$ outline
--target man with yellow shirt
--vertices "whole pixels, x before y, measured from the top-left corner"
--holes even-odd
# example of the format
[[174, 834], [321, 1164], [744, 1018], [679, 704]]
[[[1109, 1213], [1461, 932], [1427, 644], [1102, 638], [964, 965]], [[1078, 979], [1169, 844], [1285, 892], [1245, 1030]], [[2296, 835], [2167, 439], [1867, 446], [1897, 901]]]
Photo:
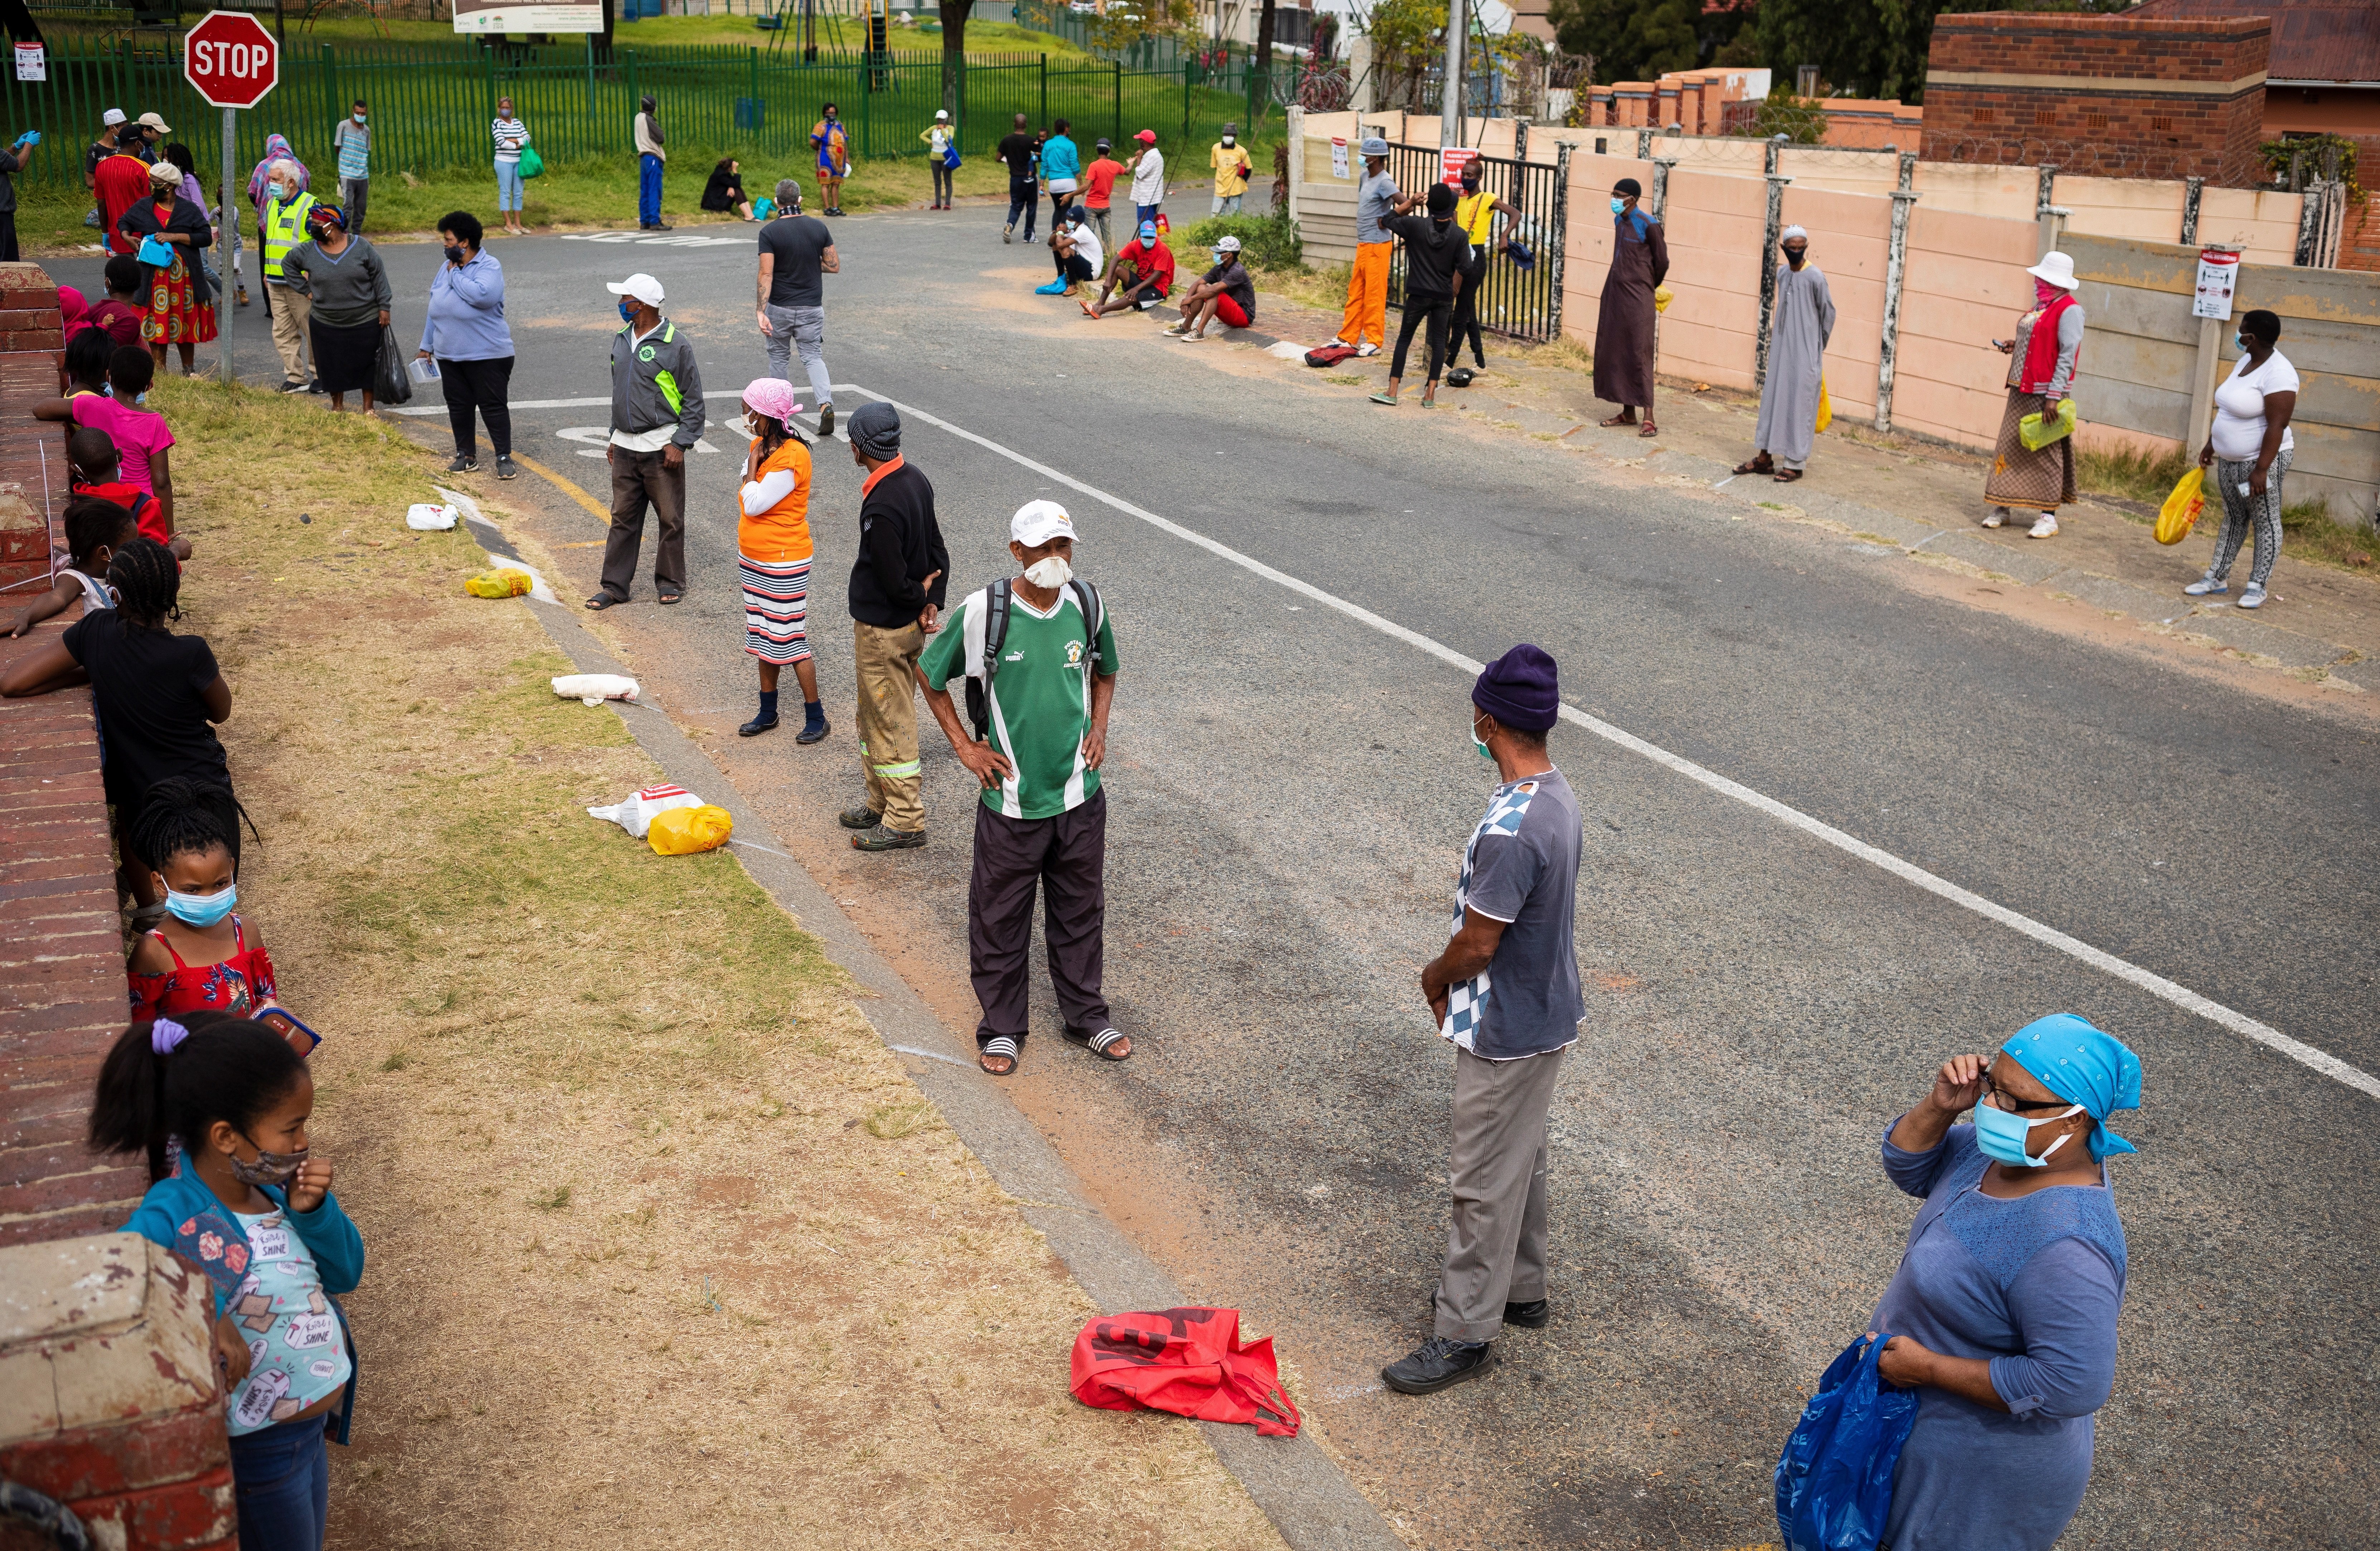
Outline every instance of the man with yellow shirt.
[[1481, 164], [1475, 158], [1461, 169], [1461, 190], [1456, 208], [1455, 223], [1467, 236], [1470, 255], [1462, 271], [1463, 280], [1454, 302], [1447, 364], [1453, 366], [1467, 337], [1477, 370], [1485, 367], [1482, 333], [1477, 313], [1480, 288], [1485, 278], [1492, 248], [1494, 216], [1501, 212], [1516, 222], [1523, 218], [1520, 209], [1483, 188]]
[[1210, 214], [1215, 216], [1236, 215], [1241, 212], [1242, 200], [1252, 176], [1252, 163], [1245, 149], [1238, 145], [1235, 123], [1222, 125], [1221, 139], [1210, 150], [1210, 164], [1214, 170], [1214, 191]]

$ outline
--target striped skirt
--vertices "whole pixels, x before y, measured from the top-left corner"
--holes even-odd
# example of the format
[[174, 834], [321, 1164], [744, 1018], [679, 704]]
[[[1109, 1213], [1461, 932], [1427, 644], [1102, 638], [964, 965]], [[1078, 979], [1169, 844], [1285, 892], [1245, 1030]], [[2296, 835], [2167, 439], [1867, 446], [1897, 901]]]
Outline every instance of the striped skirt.
[[808, 660], [812, 655], [804, 630], [810, 558], [782, 563], [764, 563], [739, 554], [739, 567], [746, 613], [747, 652], [766, 662], [781, 665]]

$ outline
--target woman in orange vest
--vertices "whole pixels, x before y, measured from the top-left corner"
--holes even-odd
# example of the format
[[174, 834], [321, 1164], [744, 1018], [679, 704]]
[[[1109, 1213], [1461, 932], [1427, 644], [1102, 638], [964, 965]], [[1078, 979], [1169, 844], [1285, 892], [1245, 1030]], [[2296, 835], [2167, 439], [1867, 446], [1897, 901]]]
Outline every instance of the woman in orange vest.
[[737, 545], [746, 613], [747, 652], [759, 660], [759, 708], [757, 716], [738, 728], [741, 736], [753, 736], [778, 727], [777, 688], [782, 667], [792, 663], [804, 697], [806, 719], [796, 742], [807, 745], [823, 740], [829, 733], [804, 627], [813, 544], [806, 515], [813, 475], [809, 446], [792, 423], [800, 409], [788, 382], [769, 376], [751, 382], [741, 395], [752, 441], [740, 481]]

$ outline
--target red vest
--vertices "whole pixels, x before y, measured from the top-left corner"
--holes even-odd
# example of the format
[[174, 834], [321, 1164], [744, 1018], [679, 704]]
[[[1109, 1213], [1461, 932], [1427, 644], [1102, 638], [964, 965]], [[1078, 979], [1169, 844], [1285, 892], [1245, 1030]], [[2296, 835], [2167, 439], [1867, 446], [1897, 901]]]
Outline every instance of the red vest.
[[2068, 293], [2058, 297], [2045, 307], [2032, 332], [2019, 384], [2021, 393], [2036, 394], [2044, 392], [2055, 373], [2058, 355], [2058, 322], [2063, 311], [2076, 305], [2074, 295]]

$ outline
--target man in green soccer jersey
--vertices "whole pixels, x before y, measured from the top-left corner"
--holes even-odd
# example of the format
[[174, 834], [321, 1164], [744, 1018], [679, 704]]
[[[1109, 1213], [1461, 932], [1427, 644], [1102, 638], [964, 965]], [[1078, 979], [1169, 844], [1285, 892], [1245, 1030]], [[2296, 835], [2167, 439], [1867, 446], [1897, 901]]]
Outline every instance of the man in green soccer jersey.
[[[994, 1076], [1014, 1072], [1028, 1027], [1027, 973], [1031, 920], [1038, 883], [1048, 890], [1046, 945], [1065, 1035], [1108, 1060], [1127, 1059], [1130, 1038], [1113, 1028], [1102, 992], [1105, 800], [1099, 779], [1118, 660], [1112, 630], [1097, 589], [1074, 577], [1070, 561], [1076, 534], [1066, 511], [1052, 501], [1034, 501], [1015, 512], [1009, 548], [1022, 574], [970, 594], [929, 644], [917, 668], [928, 704], [961, 761], [981, 782], [969, 895], [970, 970], [982, 1012], [978, 1032], [980, 1065]], [[978, 734], [970, 735], [943, 685], [964, 674]]]

